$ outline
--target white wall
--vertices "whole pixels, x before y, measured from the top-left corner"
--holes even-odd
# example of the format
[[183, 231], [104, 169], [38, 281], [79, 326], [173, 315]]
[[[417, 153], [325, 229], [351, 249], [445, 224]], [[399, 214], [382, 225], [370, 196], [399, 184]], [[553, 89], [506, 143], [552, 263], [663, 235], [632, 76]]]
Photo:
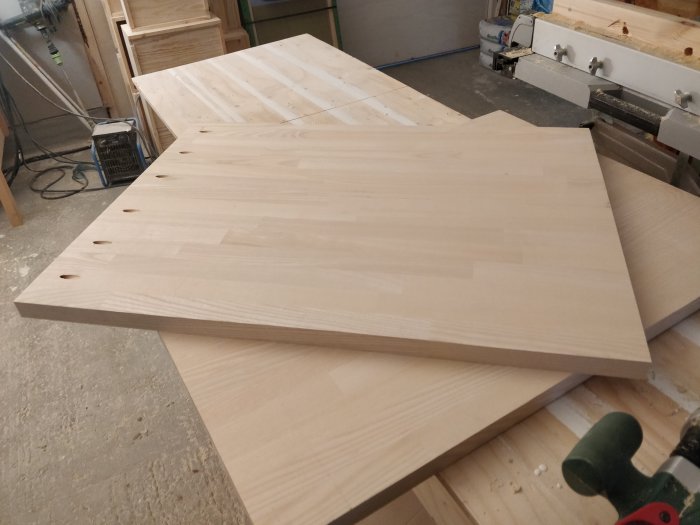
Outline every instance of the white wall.
[[363, 61], [376, 66], [453, 50], [479, 44], [478, 22], [487, 16], [489, 0], [337, 0], [339, 18], [344, 49], [348, 53]]

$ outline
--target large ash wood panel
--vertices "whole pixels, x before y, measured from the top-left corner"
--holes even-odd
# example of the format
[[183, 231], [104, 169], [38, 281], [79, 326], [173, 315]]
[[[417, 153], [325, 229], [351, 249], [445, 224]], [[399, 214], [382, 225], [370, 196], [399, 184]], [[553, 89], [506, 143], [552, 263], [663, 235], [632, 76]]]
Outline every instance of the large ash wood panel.
[[[495, 369], [459, 362], [440, 370], [441, 362], [396, 356], [321, 349], [204, 338], [167, 333], [162, 336], [249, 511], [266, 522], [269, 512], [276, 515], [277, 523], [294, 523], [301, 513], [309, 512], [309, 523], [321, 523], [349, 512], [348, 505], [359, 512], [382, 504], [443, 464], [447, 464], [554, 397], [580, 379], [573, 376], [511, 369]], [[691, 216], [680, 217], [672, 224], [662, 219], [675, 211], [681, 191], [671, 187], [667, 192], [651, 178], [635, 172], [610, 184], [620, 174], [604, 170], [623, 245], [632, 248], [627, 258], [633, 268], [648, 268], [631, 274], [643, 319], [651, 319], [668, 286], [677, 289], [676, 283], [692, 282], [696, 271], [685, 250], [668, 246], [666, 238], [676, 229], [699, 232], [700, 224]], [[525, 447], [537, 447], [543, 440], [552, 452], [511, 456], [489, 452], [494, 447], [508, 448], [509, 433], [460, 463], [468, 468], [448, 471], [460, 480], [461, 494], [478, 523], [498, 523], [504, 498], [517, 506], [530, 506], [536, 491], [549, 490], [549, 504], [563, 492], [551, 477], [571, 441], [551, 442], [548, 428], [542, 429], [535, 419], [518, 432]], [[656, 369], [673, 370], [670, 384], [688, 385], [698, 367], [677, 365], [686, 361], [682, 352], [658, 351], [666, 335], [654, 342]], [[661, 279], [642, 280], [659, 260], [655, 253], [663, 253], [677, 265]], [[626, 205], [626, 194], [642, 191], [656, 202], [652, 209]], [[661, 301], [667, 319], [675, 319], [684, 308], [684, 292], [674, 301]], [[651, 212], [663, 226], [649, 231], [640, 228]], [[549, 474], [541, 479], [531, 473], [541, 462], [549, 465]], [[287, 425], [296, 431], [282, 431], [276, 422], [277, 414], [283, 414]], [[341, 497], [334, 483], [344, 486], [355, 477], [360, 477]], [[451, 389], [467, 384], [474, 385], [463, 398]], [[254, 426], [247, 435], [239, 436], [242, 419]], [[287, 500], [309, 504], [287, 513]], [[510, 402], [510, 408], [491, 410], [492, 402]], [[469, 427], [476, 418], [485, 426], [475, 434]], [[253, 357], [252, 345], [264, 346], [265, 351]], [[481, 404], [476, 392], [492, 396]], [[693, 284], [694, 296], [700, 298], [700, 287]], [[439, 397], [435, 409], [428, 400]], [[582, 497], [578, 507], [589, 504]], [[503, 124], [516, 125], [503, 118]], [[312, 492], [318, 499], [307, 499]]]
[[[442, 375], [429, 368], [423, 373], [422, 363], [438, 364], [417, 358], [338, 351], [333, 351], [334, 359], [321, 348], [300, 348], [279, 343], [273, 347], [279, 362], [269, 361], [270, 353], [246, 360], [249, 342], [207, 338], [167, 333], [162, 336], [239, 491], [247, 484], [245, 503], [249, 511], [266, 516], [265, 505], [284, 487], [301, 485], [283, 498], [305, 501], [308, 508], [297, 508], [289, 515], [279, 501], [277, 523], [295, 523], [294, 518], [307, 511], [312, 517], [309, 522], [352, 521], [352, 517], [375, 509], [440, 467], [479, 445], [581, 379], [542, 371], [531, 379], [529, 371], [511, 370], [493, 385], [492, 398], [505, 395], [511, 402], [510, 412], [496, 424], [488, 415], [482, 430], [472, 435], [464, 426], [487, 406], [477, 402], [471, 393], [456, 399], [443, 399], [442, 413], [434, 414], [426, 406], [422, 397], [438, 395], [444, 385], [470, 381], [476, 365], [456, 364]], [[653, 247], [665, 245], [667, 235], [675, 228], [700, 230], [697, 220], [682, 218], [649, 231], [636, 226], [645, 222], [649, 209], [631, 206], [621, 221], [615, 206], [625, 205], [625, 194], [643, 187], [650, 198], [658, 194], [653, 210], [660, 219], [674, 212], [680, 190], [662, 191], [651, 178], [639, 174], [608, 186], [623, 246], [649, 246], [626, 257], [633, 269], [653, 266], [658, 260]], [[676, 264], [663, 278], [644, 282], [631, 275], [643, 320], [651, 318], [643, 312], [656, 310], [653, 303], [669, 284], [682, 283], [694, 275], [693, 263], [671, 245], [665, 255]], [[498, 112], [472, 121], [484, 132], [529, 127], [526, 123], [504, 113]], [[381, 435], [379, 449], [353, 446], [357, 436], [371, 434], [366, 418], [380, 418], [384, 413], [386, 418], [376, 432]], [[308, 413], [305, 382], [310, 379], [316, 397], [311, 400], [340, 399], [329, 412], [318, 409]], [[264, 413], [283, 413], [298, 431], [274, 435]], [[264, 448], [276, 451], [259, 467], [244, 458], [251, 471], [241, 471], [237, 458]], [[249, 387], [257, 391], [261, 380], [271, 388], [257, 401], [251, 396], [250, 406], [229, 401]], [[255, 420], [262, 442], [254, 432], [238, 439], [238, 417], [260, 414]], [[338, 496], [336, 489], [327, 485], [329, 477], [342, 487], [355, 475], [367, 486], [355, 492], [357, 481], [345, 491], [354, 491], [350, 499]], [[684, 293], [672, 301], [663, 301], [666, 317], [673, 318], [687, 306]], [[327, 436], [307, 445], [305, 436], [320, 430]], [[395, 446], [412, 449], [398, 462], [392, 452]], [[538, 383], [542, 389], [531, 391], [533, 399], [521, 394], [521, 386], [527, 390]], [[673, 363], [677, 355], [656, 354], [657, 358]], [[390, 479], [374, 478], [375, 471], [390, 472]], [[302, 362], [284, 349], [307, 354]], [[430, 436], [452, 435], [447, 444]], [[482, 378], [473, 381], [476, 391], [481, 391]], [[304, 377], [303, 381], [291, 384], [289, 377]], [[266, 484], [255, 481], [256, 476], [270, 481]], [[485, 478], [473, 473], [476, 484]], [[326, 502], [317, 515], [318, 501]], [[398, 413], [407, 426], [398, 425]], [[700, 287], [695, 286], [695, 297], [700, 297]], [[318, 491], [318, 498], [303, 499]], [[416, 489], [418, 495], [425, 493], [422, 486]], [[245, 359], [244, 367], [235, 366]]]
[[[136, 29], [184, 22], [188, 20], [200, 18], [209, 18], [209, 5], [207, 0], [120, 0], [127, 23], [132, 29]], [[114, 0], [110, 0], [110, 4], [114, 4]]]
[[[538, 404], [523, 394], [535, 383], [541, 386], [539, 404], [574, 383], [577, 378], [543, 372], [529, 377], [529, 371], [512, 370], [491, 384], [493, 400], [510, 399], [512, 412], [503, 421], [472, 436], [465, 427], [480, 413], [490, 414], [491, 401], [482, 406], [474, 395], [484, 379], [474, 380], [475, 365], [457, 364], [441, 373], [433, 368], [439, 361], [338, 351], [333, 358], [322, 349], [282, 345], [266, 346], [266, 352], [253, 359], [249, 347], [255, 343], [163, 333], [164, 340], [249, 511], [266, 516], [265, 508], [283, 488], [299, 483], [301, 487], [287, 496], [293, 500], [318, 490], [321, 502], [340, 489], [327, 485], [329, 476], [341, 486], [347, 486], [342, 471], [352, 468], [349, 478], [360, 475], [366, 492], [356, 491], [351, 501], [365, 501], [369, 494], [384, 502], [440, 464], [459, 457], [457, 450], [467, 451], [531, 411]], [[464, 499], [479, 523], [503, 523], [512, 513], [503, 511], [504, 498], [519, 510], [545, 489], [550, 505], [563, 493], [552, 476], [570, 444], [571, 437], [558, 446], [556, 424], [550, 442], [549, 426], [542, 429], [538, 423], [541, 414], [516, 432], [523, 445], [506, 454], [513, 433], [508, 433], [471, 455], [455, 471]], [[617, 174], [605, 172], [623, 245], [632, 248], [627, 258], [631, 268], [648, 268], [644, 273], [631, 273], [641, 312], [655, 312], [657, 298], [665, 295], [667, 286], [692, 281], [696, 272], [683, 247], [668, 246], [666, 238], [676, 228], [700, 231], [699, 223], [691, 216], [680, 216], [672, 223], [661, 221], [662, 227], [647, 231], [637, 226], [644, 224], [651, 209], [625, 205], [625, 194], [643, 191], [656, 202], [652, 212], [660, 219], [674, 212], [681, 190], [666, 191], [651, 178], [635, 172], [610, 184]], [[672, 352], [665, 343], [678, 337], [666, 334], [653, 343], [657, 377], [662, 378], [659, 367], [671, 374], [665, 384], [691, 385], [697, 366], [678, 366], [686, 361], [682, 345]], [[476, 384], [464, 397], [441, 397], [439, 413], [433, 413], [424, 398], [439, 396], [446, 384]], [[376, 434], [382, 438], [379, 452], [355, 445], [358, 436], [373, 434], [366, 418], [382, 419]], [[663, 279], [641, 280], [658, 261], [657, 250], [675, 264]], [[317, 522], [346, 511], [347, 501], [339, 496], [328, 501]], [[687, 307], [684, 292], [673, 301], [660, 302], [671, 320]], [[284, 414], [295, 432], [282, 432], [265, 417], [272, 413]], [[251, 418], [257, 432], [238, 438], [240, 417]], [[396, 489], [386, 489], [390, 481], [374, 480], [375, 471], [393, 472]], [[439, 448], [443, 433], [460, 443], [453, 451]], [[396, 442], [410, 449], [399, 463], [392, 453]], [[543, 439], [550, 452], [516, 452], [523, 447], [536, 447]], [[278, 509], [278, 523], [294, 523], [297, 516]], [[547, 475], [538, 479], [531, 472], [543, 462], [550, 467]], [[269, 450], [268, 460], [256, 465], [257, 450]], [[586, 517], [597, 512], [581, 497], [576, 508], [587, 505]], [[305, 437], [321, 430], [325, 435], [309, 444]], [[252, 388], [251, 397], [239, 400], [238, 394]], [[331, 398], [332, 408], [324, 412], [323, 399]], [[529, 512], [514, 515], [526, 524]], [[317, 508], [317, 500], [307, 501], [311, 510]], [[435, 456], [426, 463], [420, 452]], [[498, 130], [512, 123], [503, 118]], [[412, 423], [398, 425], [399, 416]], [[695, 297], [700, 296], [700, 287], [694, 284]], [[249, 449], [252, 459], [241, 459]], [[620, 215], [616, 204], [627, 210]], [[257, 391], [266, 392], [256, 401]], [[293, 377], [305, 378], [295, 383]], [[418, 431], [425, 426], [425, 436]]]
[[211, 18], [177, 25], [154, 29], [135, 30], [127, 25], [123, 25], [122, 30], [134, 75], [139, 75], [163, 70], [219, 56], [225, 54], [225, 48], [221, 28], [221, 21], [215, 17]]
[[[497, 364], [637, 377], [647, 372], [649, 356], [609, 200], [588, 130], [535, 128], [502, 136], [515, 143], [505, 150], [487, 134], [465, 128], [224, 126], [195, 131], [174, 144], [21, 296], [17, 303], [24, 314], [187, 332], [408, 354]], [[209, 233], [203, 238], [160, 229], [183, 220]], [[108, 240], [113, 244], [94, 246], [93, 240]], [[143, 242], [153, 247], [145, 257]]]
[[[648, 475], [656, 471], [677, 444], [681, 428], [689, 412], [700, 406], [700, 314], [696, 314], [655, 339], [650, 344], [655, 366], [654, 374], [646, 381], [594, 378], [478, 449], [439, 475], [456, 497], [480, 525], [526, 525], [538, 523], [543, 525], [609, 523], [615, 522], [617, 514], [611, 504], [601, 497], [585, 498], [570, 490], [562, 477], [560, 464], [583, 434], [606, 413], [616, 410], [629, 412], [639, 419], [644, 431], [644, 441], [634, 463]], [[549, 466], [547, 471], [536, 476], [533, 472], [542, 464]]]
[[[136, 77], [134, 82], [144, 98], [173, 133], [179, 137], [191, 124], [224, 122], [233, 123], [279, 123], [298, 120], [331, 110], [335, 111], [338, 123], [355, 124], [363, 122], [344, 112], [341, 107], [367, 100], [366, 105], [378, 120], [393, 121], [386, 118], [381, 104], [373, 101], [374, 97], [387, 94], [400, 89], [410, 89], [401, 83], [329, 45], [308, 35], [302, 35], [173, 69]], [[409, 107], [395, 115], [394, 123], [403, 124], [414, 111]]]

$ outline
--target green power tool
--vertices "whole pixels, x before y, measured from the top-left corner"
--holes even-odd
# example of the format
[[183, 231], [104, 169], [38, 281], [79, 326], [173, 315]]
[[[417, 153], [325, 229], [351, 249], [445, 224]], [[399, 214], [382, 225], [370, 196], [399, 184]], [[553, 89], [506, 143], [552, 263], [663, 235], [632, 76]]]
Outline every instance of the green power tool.
[[612, 503], [620, 516], [616, 525], [700, 525], [700, 408], [688, 418], [681, 434], [681, 440], [668, 459], [652, 477], [645, 476], [633, 466], [631, 459], [641, 445], [643, 436], [642, 428], [635, 418], [626, 413], [614, 412], [605, 416], [589, 430], [563, 462], [562, 471], [567, 484], [576, 492], [585, 496], [603, 495]]

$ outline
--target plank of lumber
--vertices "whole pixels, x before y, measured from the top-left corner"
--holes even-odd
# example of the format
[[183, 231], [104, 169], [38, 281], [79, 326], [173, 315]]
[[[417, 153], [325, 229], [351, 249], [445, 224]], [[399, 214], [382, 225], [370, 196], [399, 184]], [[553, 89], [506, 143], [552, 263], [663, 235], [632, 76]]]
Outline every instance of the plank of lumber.
[[[310, 511], [319, 523], [342, 517], [348, 522], [392, 499], [428, 475], [503, 430], [576, 382], [577, 378], [540, 372], [528, 380], [526, 370], [504, 378], [502, 388], [495, 380], [491, 398], [511, 394], [512, 407], [483, 423], [483, 430], [471, 435], [465, 426], [480, 400], [473, 389], [463, 398], [446, 394], [435, 413], [425, 401], [444, 389], [471, 382], [478, 385], [468, 364], [459, 364], [441, 373], [433, 368], [436, 362], [395, 356], [337, 351], [336, 358], [316, 348], [300, 349], [285, 345], [267, 345], [265, 353], [246, 360], [247, 343], [167, 333], [161, 335], [238, 489], [247, 489], [242, 497], [249, 511], [263, 512], [269, 500], [286, 487], [292, 487], [290, 502], [303, 500], [310, 506], [287, 513], [284, 500], [278, 502], [279, 522], [294, 522], [294, 517]], [[618, 221], [623, 246], [649, 246], [649, 252], [637, 250], [634, 257], [644, 257], [682, 222], [699, 229], [697, 220], [684, 221], [682, 215], [675, 223], [662, 222], [664, 228], [647, 231], [633, 226], [635, 216], [643, 221], [650, 209], [630, 208], [628, 220]], [[647, 303], [668, 286], [683, 282], [692, 274], [696, 257], [674, 253], [672, 245], [666, 255], [676, 266], [659, 280], [639, 281], [631, 274], [642, 313], [655, 307]], [[652, 196], [660, 188], [648, 177], [624, 178], [625, 185], [610, 186], [611, 203], [624, 203], [624, 196], [631, 187], [646, 187]], [[496, 130], [528, 124], [502, 112], [473, 121]], [[671, 193], [661, 192], [652, 211], [659, 219], [674, 211], [678, 190], [671, 187]], [[291, 434], [270, 428], [266, 415], [277, 412], [285, 415], [298, 431]], [[662, 302], [670, 318], [686, 308], [685, 297]], [[238, 437], [241, 413], [248, 417], [257, 412], [259, 416], [250, 418], [255, 429], [249, 436]], [[366, 418], [382, 421], [378, 429], [379, 441], [372, 441], [372, 428]], [[528, 397], [524, 390], [541, 380], [539, 397]], [[239, 455], [250, 450], [249, 472], [242, 471]], [[254, 464], [260, 450], [274, 450], [265, 462]], [[441, 446], [433, 438], [445, 434], [455, 440]], [[311, 493], [315, 493], [324, 506], [317, 512], [317, 501], [303, 499]], [[333, 399], [327, 412], [314, 400]], [[373, 446], [353, 446], [360, 435]], [[340, 458], [337, 451], [346, 449], [354, 451]], [[335, 484], [352, 494], [347, 500]], [[312, 399], [313, 411], [309, 413], [307, 399]], [[317, 436], [306, 442], [306, 433]], [[491, 406], [491, 399], [485, 399], [484, 406]], [[700, 296], [700, 288], [695, 287], [695, 297]], [[249, 398], [252, 405], [241, 408]]]
[[92, 21], [84, 0], [78, 0], [74, 2], [77, 21], [80, 25], [84, 40], [85, 48], [91, 70], [94, 78], [104, 106], [111, 112], [115, 112], [115, 100], [102, 57], [99, 50]]
[[123, 9], [128, 25], [133, 29], [181, 23], [189, 20], [206, 19], [209, 15], [208, 0], [121, 0]]
[[[700, 405], [700, 314], [696, 314], [660, 336], [650, 343], [655, 364], [654, 374], [646, 381], [594, 378], [467, 456], [461, 461], [441, 473], [439, 477], [480, 525], [508, 523], [516, 525], [538, 523], [545, 525], [565, 523], [571, 524], [612, 523], [618, 518], [614, 508], [602, 498], [584, 498], [568, 488], [561, 474], [560, 464], [580, 437], [605, 414], [614, 410], [629, 412], [639, 419], [645, 434], [644, 441], [634, 463], [648, 475], [655, 472], [678, 442], [680, 430], [688, 413]], [[543, 463], [548, 470], [537, 475], [533, 472]]]
[[557, 0], [554, 4], [553, 19], [561, 21], [559, 17], [563, 17], [579, 25], [580, 29], [613, 38], [622, 43], [626, 43], [645, 52], [680, 62], [693, 67], [700, 65], [700, 22], [697, 22], [633, 5], [626, 4], [613, 0]]
[[[650, 363], [641, 323], [604, 182], [588, 129], [534, 129], [503, 133], [501, 139], [512, 141], [506, 151], [486, 133], [466, 127], [355, 126], [313, 127], [219, 125], [195, 130], [179, 139], [21, 295], [16, 304], [24, 315], [145, 327], [192, 333], [378, 351], [504, 365], [630, 377], [644, 376]], [[174, 228], [155, 231], [184, 219], [210, 234], [202, 238]], [[147, 268], [140, 250], [145, 242], [151, 247]], [[110, 245], [93, 245], [95, 239], [110, 240]], [[198, 265], [206, 279], [191, 270]], [[158, 268], [156, 278], [148, 267]]]
[[[16, 227], [23, 224], [23, 218], [18, 208], [14, 197], [1, 169], [0, 170], [0, 202], [12, 226]], [[0, 126], [0, 162], [2, 159], [6, 133], [5, 134], [4, 127]], [[4, 118], [2, 114], [0, 114], [0, 123], [5, 123]]]

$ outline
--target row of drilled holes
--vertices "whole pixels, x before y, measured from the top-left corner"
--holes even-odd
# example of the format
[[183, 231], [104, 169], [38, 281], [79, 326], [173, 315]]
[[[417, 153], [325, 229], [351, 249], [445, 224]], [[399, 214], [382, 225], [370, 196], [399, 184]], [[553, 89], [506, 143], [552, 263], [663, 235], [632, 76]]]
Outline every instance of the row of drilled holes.
[[[71, 279], [76, 279], [80, 277], [78, 275], [70, 274], [63, 274], [59, 277], [66, 280]], [[125, 213], [134, 213], [140, 211], [137, 209], [128, 208], [121, 210]], [[98, 245], [111, 244], [111, 241], [93, 241], [93, 244]], [[156, 178], [167, 178], [168, 175], [157, 174], [159, 175], [155, 175]], [[189, 151], [180, 151], [179, 153], [184, 155], [192, 152]], [[209, 130], [200, 130], [200, 133], [209, 133]]]
[[[61, 274], [59, 277], [64, 280], [75, 279], [79, 278], [79, 275], [69, 274]], [[93, 242], [94, 245], [103, 245], [112, 244], [112, 241], [98, 240]], [[138, 209], [128, 208], [121, 210], [125, 213], [134, 213], [139, 211]], [[154, 176], [157, 178], [167, 178], [169, 175], [164, 175], [159, 174]]]

